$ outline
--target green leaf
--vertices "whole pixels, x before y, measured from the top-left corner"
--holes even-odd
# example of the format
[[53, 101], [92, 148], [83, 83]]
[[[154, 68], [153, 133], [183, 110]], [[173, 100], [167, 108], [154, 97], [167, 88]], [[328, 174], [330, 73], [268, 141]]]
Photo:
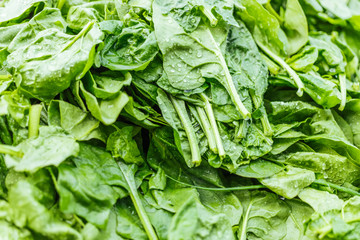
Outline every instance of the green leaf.
[[[48, 101], [64, 90], [69, 87], [72, 81], [81, 79], [94, 62], [95, 46], [101, 42], [103, 35], [98, 26], [94, 23], [90, 23], [77, 35], [69, 35], [62, 32], [55, 28], [51, 28], [44, 30], [37, 34], [34, 40], [22, 47], [18, 48], [9, 55], [7, 59], [9, 70], [13, 75], [19, 89], [28, 96]], [[27, 74], [32, 71], [32, 74]]]
[[291, 211], [289, 216], [286, 222], [287, 227], [286, 228], [286, 235], [283, 240], [291, 240], [298, 239], [296, 240], [306, 239], [305, 237], [304, 239], [305, 227], [306, 227], [304, 223], [306, 223], [310, 218], [314, 212], [314, 210], [309, 206], [303, 202], [299, 200], [295, 199], [291, 200], [286, 201], [286, 202], [290, 207]]
[[12, 92], [3, 94], [0, 98], [0, 115], [9, 115], [22, 127], [26, 127], [28, 123], [29, 118], [30, 102], [29, 100], [22, 95], [17, 92], [19, 91], [14, 91]]
[[261, 5], [258, 1], [254, 0], [237, 0], [236, 3], [237, 9], [237, 13], [246, 24], [256, 41], [261, 43], [266, 46], [274, 53], [280, 56], [287, 54], [287, 39], [276, 18]]
[[20, 229], [10, 223], [6, 221], [0, 220], [0, 230], [4, 239], [11, 239], [28, 240], [32, 240], [34, 239], [30, 231], [29, 231], [25, 229]]
[[223, 186], [218, 170], [208, 165], [206, 161], [202, 161], [201, 165], [195, 168], [190, 168], [185, 164], [182, 156], [175, 145], [173, 133], [172, 129], [168, 127], [163, 127], [153, 130], [152, 136], [147, 157], [147, 161], [152, 168], [157, 169], [161, 168], [165, 173], [167, 175], [173, 178], [189, 184], [206, 182], [205, 183], [217, 186]]
[[[132, 214], [136, 211], [130, 199], [126, 198], [118, 202], [115, 206], [112, 212], [116, 218], [116, 224], [115, 228], [117, 235], [127, 239], [136, 239], [143, 240], [148, 239], [146, 234], [141, 224], [139, 217], [135, 214]], [[110, 218], [112, 215], [110, 213]], [[123, 238], [118, 238], [121, 239]]]
[[342, 63], [343, 61], [343, 55], [341, 51], [332, 41], [330, 36], [326, 34], [322, 33], [315, 33], [317, 34], [313, 34], [309, 37], [311, 45], [316, 47], [319, 51], [319, 55], [321, 55], [329, 66], [336, 66]]
[[89, 91], [85, 88], [87, 79], [92, 78], [91, 74], [88, 74], [85, 78], [85, 83], [80, 82], [80, 90], [85, 100], [88, 109], [94, 117], [106, 125], [111, 125], [116, 121], [125, 105], [128, 103], [129, 99], [128, 95], [122, 91], [117, 92], [112, 98], [108, 99], [99, 99]]
[[325, 211], [334, 210], [341, 210], [344, 202], [343, 200], [339, 199], [337, 195], [324, 191], [322, 191], [310, 188], [306, 188], [299, 193], [299, 198], [303, 201], [308, 204], [317, 212], [321, 214], [327, 212]]
[[80, 30], [85, 27], [88, 22], [94, 21], [101, 22], [105, 20], [110, 20], [114, 19], [115, 20], [119, 18], [115, 9], [115, 2], [99, 1], [92, 2], [81, 4], [82, 1], [76, 1], [80, 4], [75, 6], [71, 6], [66, 16], [66, 20], [69, 25], [69, 27], [75, 30]]
[[236, 171], [235, 174], [241, 176], [241, 177], [254, 178], [263, 178], [270, 177], [282, 171], [283, 167], [277, 164], [267, 161], [260, 159], [258, 160], [250, 161], [250, 163], [245, 165], [240, 166]]
[[9, 0], [11, 1], [6, 1], [4, 5], [0, 7], [0, 26], [6, 25], [9, 24], [20, 23], [33, 14], [35, 14], [39, 12], [44, 8], [46, 1], [40, 0], [28, 0], [24, 1], [20, 0]]
[[[48, 121], [50, 126], [57, 126], [62, 127], [65, 131], [71, 135], [77, 140], [87, 140], [91, 135], [93, 133], [98, 130], [99, 125], [99, 121], [95, 119], [88, 113], [84, 112], [80, 109], [75, 106], [64, 101], [52, 100], [49, 106], [48, 113]], [[104, 141], [104, 137], [100, 139]]]
[[99, 148], [84, 144], [80, 144], [80, 151], [78, 157], [72, 159], [74, 165], [67, 162], [59, 166], [59, 174], [57, 182], [60, 199], [59, 204], [62, 211], [69, 214], [77, 214], [96, 226], [101, 228], [105, 227], [112, 207], [120, 196], [126, 195], [123, 189], [118, 188], [122, 187], [126, 189], [126, 183], [115, 161], [110, 154]]
[[310, 71], [318, 57], [318, 50], [316, 47], [310, 46], [306, 46], [297, 53], [292, 56], [287, 61], [292, 68], [297, 71], [306, 72]]
[[243, 104], [238, 94], [228, 68], [223, 54], [220, 47], [226, 39], [228, 29], [224, 25], [219, 23], [216, 27], [210, 28], [204, 24], [200, 24], [192, 33], [186, 33], [182, 27], [169, 15], [165, 15], [161, 12], [161, 8], [166, 4], [156, 0], [153, 5], [155, 32], [160, 49], [164, 57], [164, 70], [168, 77], [170, 84], [175, 88], [182, 90], [190, 90], [201, 87], [205, 82], [205, 78], [215, 78], [225, 87], [237, 109], [244, 118], [248, 118], [250, 114]]
[[17, 171], [22, 171], [34, 173], [39, 169], [44, 167], [51, 166], [58, 166], [64, 161], [71, 156], [76, 156], [79, 151], [79, 146], [77, 142], [72, 138], [63, 133], [59, 128], [51, 127], [44, 127], [46, 126], [40, 128], [40, 132], [39, 137], [26, 140], [19, 144], [16, 149], [22, 153], [22, 157], [7, 155], [5, 157], [5, 161], [8, 168], [12, 167]]
[[196, 238], [199, 239], [235, 239], [230, 224], [227, 220], [225, 215], [221, 214], [213, 214], [203, 206], [194, 198], [189, 199], [175, 215], [171, 223], [169, 231], [169, 239], [175, 239], [173, 240], [182, 239]]
[[133, 19], [129, 26], [123, 26], [123, 22], [114, 20], [104, 21], [100, 23], [100, 28], [106, 35], [104, 42], [104, 46], [100, 54], [101, 65], [110, 69], [119, 71], [130, 70], [143, 70], [154, 58], [158, 52], [158, 48], [155, 37], [154, 31], [144, 22]]
[[291, 167], [287, 167], [287, 170], [278, 173], [268, 178], [260, 179], [260, 182], [271, 190], [280, 195], [288, 199], [291, 199], [297, 196], [301, 190], [310, 185], [315, 180], [315, 176], [314, 172], [304, 169]]
[[308, 39], [308, 25], [307, 21], [306, 16], [298, 0], [287, 0], [286, 3], [286, 9], [284, 15], [284, 26], [286, 34], [288, 39], [288, 44], [287, 49], [289, 56], [295, 53], [307, 43]]
[[360, 214], [358, 209], [360, 202], [360, 198], [359, 196], [355, 196], [351, 198], [344, 203], [342, 211], [344, 212], [344, 213], [343, 217], [346, 222], [351, 222], [360, 221]]
[[244, 208], [244, 213], [240, 223], [237, 237], [241, 240], [252, 239], [281, 239], [285, 237], [286, 233], [286, 224], [285, 224], [290, 213], [290, 208], [286, 203], [278, 199], [276, 195], [274, 194], [263, 191], [255, 191], [251, 192], [238, 192], [237, 195], [242, 203]]
[[139, 165], [144, 162], [144, 161], [140, 153], [138, 146], [136, 142], [133, 138], [134, 127], [128, 126], [130, 127], [124, 127], [114, 132], [108, 137], [106, 149], [111, 152], [113, 157], [122, 159], [127, 163], [131, 164], [132, 163], [138, 164]]
[[40, 203], [40, 199], [42, 198], [43, 194], [41, 190], [32, 185], [28, 181], [21, 180], [9, 189], [9, 197], [8, 197], [10, 209], [10, 216], [16, 226], [20, 228], [27, 227], [44, 238], [52, 239], [54, 240], [59, 238], [70, 239], [82, 239], [80, 234], [74, 229], [70, 227], [67, 223], [59, 221], [53, 213]]
[[17, 50], [17, 49], [25, 47], [35, 40], [38, 34], [42, 31], [49, 29], [56, 29], [61, 32], [65, 33], [67, 25], [61, 14], [59, 9], [50, 8], [46, 8], [29, 20], [16, 36], [12, 40], [8, 47], [8, 51], [11, 53]]
[[345, 157], [335, 154], [324, 153], [316, 152], [298, 152], [290, 154], [286, 159], [285, 162], [286, 163], [296, 167], [301, 167], [301, 168], [310, 170], [316, 173], [321, 173], [324, 177], [330, 181], [335, 183], [342, 184], [345, 182], [352, 182], [358, 179], [360, 175], [360, 171], [359, 167], [355, 165], [351, 162]]

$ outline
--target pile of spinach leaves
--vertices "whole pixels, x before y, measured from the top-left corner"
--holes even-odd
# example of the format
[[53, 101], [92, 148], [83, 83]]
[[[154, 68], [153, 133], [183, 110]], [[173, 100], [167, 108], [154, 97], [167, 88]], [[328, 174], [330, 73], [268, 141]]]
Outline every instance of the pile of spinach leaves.
[[360, 0], [105, 0], [5, 0], [0, 3], [0, 239], [19, 240], [61, 239], [74, 240], [168, 239], [172, 240], [203, 239], [275, 240], [360, 239]]

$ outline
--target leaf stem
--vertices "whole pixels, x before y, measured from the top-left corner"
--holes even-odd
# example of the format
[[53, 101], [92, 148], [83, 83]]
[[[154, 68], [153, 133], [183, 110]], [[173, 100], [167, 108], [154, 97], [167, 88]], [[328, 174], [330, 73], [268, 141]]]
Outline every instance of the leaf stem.
[[247, 236], [246, 232], [247, 234], [246, 227], [247, 229], [247, 224], [250, 212], [252, 205], [253, 204], [252, 201], [250, 202], [245, 215], [242, 222], [243, 222], [241, 230], [241, 237], [240, 235], [239, 240], [246, 240], [247, 238]]
[[[150, 240], [157, 240], [158, 238], [153, 227], [147, 214], [141, 202], [141, 200], [138, 194], [137, 189], [134, 183], [136, 181], [133, 179], [129, 179], [129, 174], [127, 174], [126, 168], [128, 168], [128, 166], [124, 163], [118, 160], [118, 164], [120, 169], [123, 174], [126, 181], [129, 187], [129, 191], [130, 197], [133, 203], [137, 213], [146, 232]], [[133, 178], [132, 174], [130, 177]]]
[[280, 57], [275, 54], [269, 49], [261, 43], [258, 41], [256, 42], [260, 49], [264, 52], [277, 63], [281, 66], [287, 71], [289, 75], [295, 82], [298, 88], [297, 94], [300, 98], [303, 94], [304, 88], [304, 85], [300, 78], [294, 70]]
[[240, 140], [246, 137], [246, 132], [248, 124], [249, 126], [248, 120], [240, 120], [239, 123], [238, 127], [237, 127], [235, 132], [236, 134], [235, 133], [235, 138], [236, 140]]
[[205, 134], [207, 138], [210, 150], [215, 153], [217, 154], [218, 152], [218, 150], [216, 142], [215, 137], [208, 119], [204, 109], [201, 107], [196, 106], [196, 112], [197, 112], [199, 117], [200, 123]]
[[23, 157], [23, 153], [15, 148], [15, 147], [7, 145], [1, 144], [0, 145], [0, 153], [3, 154], [7, 154], [17, 157], [21, 158]]
[[193, 127], [190, 120], [187, 112], [185, 108], [185, 104], [183, 100], [178, 100], [171, 95], [170, 94], [170, 98], [179, 117], [181, 121], [186, 134], [188, 138], [191, 152], [192, 156], [192, 163], [196, 166], [200, 165], [201, 161], [201, 157], [197, 139], [194, 128]]
[[212, 40], [213, 44], [216, 49], [215, 54], [218, 58], [220, 60], [220, 64], [224, 71], [224, 73], [226, 81], [226, 85], [224, 86], [228, 92], [236, 108], [243, 117], [244, 119], [248, 119], [251, 118], [251, 115], [242, 102], [235, 86], [231, 75], [228, 68], [225, 60], [222, 54], [218, 44], [210, 32], [210, 40]]
[[83, 221], [75, 214], [73, 214], [73, 216], [76, 222], [80, 224], [82, 226], [80, 227], [85, 227], [85, 225]]
[[66, 1], [67, 0], [59, 0], [57, 6], [58, 9], [61, 10], [63, 6]]
[[353, 195], [360, 196], [360, 193], [352, 189], [345, 187], [339, 186], [339, 185], [328, 182], [322, 179], [317, 179], [312, 183], [315, 183], [319, 185], [330, 187], [342, 192], [344, 192]]
[[12, 77], [12, 75], [8, 74], [4, 75], [0, 75], [0, 80], [10, 80]]
[[[261, 117], [260, 116], [260, 120], [262, 124], [265, 136], [267, 136], [269, 137], [273, 135], [273, 131], [272, 129], [265, 110], [264, 111], [264, 115], [263, 113]], [[254, 104], [255, 108], [257, 108], [257, 109], [261, 107], [261, 103], [258, 99], [254, 94], [250, 94]]]
[[226, 187], [222, 188], [218, 187], [217, 188], [207, 187], [198, 186], [182, 182], [173, 178], [168, 175], [166, 175], [167, 177], [173, 181], [183, 185], [186, 186], [204, 190], [215, 191], [236, 191], [249, 190], [264, 189], [268, 188], [263, 185], [242, 186], [238, 187]]
[[212, 106], [209, 101], [208, 97], [203, 93], [200, 94], [200, 95], [202, 99], [205, 103], [205, 109], [206, 113], [208, 116], [213, 133], [215, 137], [216, 145], [217, 145], [218, 153], [221, 159], [223, 159], [227, 156], [226, 155], [222, 142], [221, 138], [216, 121], [213, 111]]
[[215, 26], [217, 25], [218, 21], [212, 12], [210, 11], [206, 8], [202, 6], [200, 9], [203, 13], [208, 19], [210, 21], [210, 25], [214, 27]]
[[29, 115], [29, 119], [28, 136], [29, 138], [38, 136], [40, 121], [42, 106], [38, 104], [36, 105], [32, 105], [30, 108]]
[[80, 38], [84, 35], [91, 29], [95, 22], [93, 21], [90, 22], [76, 35], [74, 39], [65, 46], [60, 52], [62, 52], [66, 50], [66, 49], [70, 47]]
[[56, 179], [55, 175], [52, 169], [51, 168], [50, 166], [48, 169], [48, 170], [50, 174], [52, 180], [55, 188], [57, 192], [60, 192], [59, 186]]
[[260, 120], [262, 124], [264, 131], [265, 136], [270, 137], [273, 135], [273, 131], [272, 129], [269, 121], [267, 115], [264, 115], [260, 117]]
[[175, 97], [177, 97], [177, 98], [188, 102], [193, 104], [197, 106], [203, 107], [205, 106], [204, 102], [200, 101], [202, 100], [192, 98], [190, 97], [185, 96], [181, 95], [179, 95]]
[[341, 111], [343, 111], [345, 107], [346, 103], [346, 77], [345, 73], [340, 73], [339, 75], [340, 87], [341, 97], [341, 101], [340, 105], [338, 109]]

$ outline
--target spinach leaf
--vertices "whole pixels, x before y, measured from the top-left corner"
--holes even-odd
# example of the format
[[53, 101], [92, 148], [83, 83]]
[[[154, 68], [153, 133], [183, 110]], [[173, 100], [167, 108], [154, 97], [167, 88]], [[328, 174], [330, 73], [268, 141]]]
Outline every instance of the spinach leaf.
[[[26, 226], [36, 233], [36, 236], [44, 238], [53, 239], [63, 238], [82, 239], [82, 238], [79, 232], [69, 226], [69, 224], [59, 221], [54, 214], [54, 213], [47, 209], [41, 202], [43, 195], [42, 191], [25, 180], [20, 180], [9, 190], [9, 216], [17, 227], [22, 228]], [[24, 235], [30, 235], [23, 232]]]
[[305, 226], [304, 222], [305, 224], [310, 218], [314, 211], [309, 205], [296, 199], [286, 201], [286, 203], [290, 206], [291, 210], [291, 212], [286, 223], [287, 225], [287, 233], [284, 239], [288, 240], [293, 239], [304, 239]]
[[19, 32], [12, 40], [9, 45], [7, 50], [11, 53], [15, 51], [20, 48], [25, 47], [35, 40], [36, 37], [40, 32], [50, 28], [53, 29], [53, 28], [65, 33], [67, 25], [61, 14], [61, 13], [58, 9], [50, 8], [45, 8], [44, 10], [37, 14], [32, 18], [23, 26]]
[[306, 72], [310, 71], [314, 64], [318, 58], [318, 49], [313, 46], [308, 46], [308, 45], [303, 48], [297, 53], [292, 56], [287, 61], [292, 68], [297, 71]]
[[[60, 165], [61, 163], [71, 156], [76, 156], [79, 151], [79, 146], [77, 142], [72, 138], [63, 133], [60, 129], [53, 127], [44, 127], [46, 126], [40, 128], [40, 132], [39, 137], [29, 139], [20, 143], [15, 149], [15, 153], [18, 153], [14, 155], [9, 154], [5, 156], [5, 160], [7, 167], [11, 168], [12, 167], [17, 171], [24, 171], [34, 173], [39, 169], [44, 167], [53, 165], [56, 166]], [[52, 148], [55, 144], [58, 148]]]
[[246, 24], [250, 31], [252, 33], [257, 44], [262, 51], [278, 64], [286, 70], [289, 75], [295, 82], [298, 88], [297, 95], [302, 96], [304, 87], [301, 80], [297, 74], [282, 58], [282, 57], [287, 55], [287, 50], [288, 42], [285, 34], [281, 28], [275, 16], [274, 16], [269, 12], [259, 3], [255, 0], [237, 0], [237, 7], [238, 9], [237, 13]]
[[[106, 89], [101, 89], [97, 84], [93, 78], [92, 74], [90, 72], [84, 77], [83, 82], [80, 82], [79, 87], [80, 91], [84, 98], [88, 109], [94, 117], [106, 125], [110, 125], [114, 123], [129, 100], [129, 96], [123, 91], [112, 92], [112, 86], [117, 85], [117, 89], [121, 89], [124, 84], [130, 84], [131, 79], [131, 75], [127, 74], [124, 83], [111, 83], [112, 79], [110, 82], [105, 81], [99, 83], [105, 85], [101, 86]], [[109, 90], [105, 88], [111, 88]], [[97, 97], [97, 96], [99, 96], [99, 101]]]
[[154, 31], [144, 22], [136, 20], [132, 20], [128, 26], [124, 26], [123, 22], [114, 20], [100, 22], [100, 28], [106, 35], [103, 48], [100, 54], [100, 59], [101, 65], [113, 70], [123, 71], [126, 70], [143, 70], [154, 58], [158, 52], [158, 48], [155, 37]]
[[13, 24], [20, 23], [28, 18], [33, 14], [35, 14], [41, 11], [44, 7], [46, 3], [46, 1], [40, 0], [28, 0], [24, 1], [20, 0], [11, 0], [5, 2], [4, 6], [0, 7], [0, 26], [3, 26], [8, 24], [12, 25]]
[[112, 152], [113, 157], [119, 158], [123, 159], [126, 163], [134, 163], [139, 165], [143, 163], [143, 159], [141, 155], [135, 140], [132, 139], [133, 137], [134, 128], [129, 126], [130, 127], [124, 127], [114, 132], [108, 137], [107, 144], [107, 150], [111, 152]]
[[[205, 82], [205, 78], [215, 78], [225, 87], [240, 114], [245, 118], [251, 117], [250, 114], [243, 104], [237, 92], [220, 46], [226, 39], [228, 29], [220, 22], [216, 27], [210, 28], [203, 23], [198, 26], [192, 33], [186, 33], [182, 27], [170, 16], [166, 16], [162, 13], [161, 8], [163, 3], [159, 1], [155, 1], [153, 5], [155, 33], [160, 49], [164, 57], [164, 69], [169, 79], [171, 85], [176, 88], [183, 90], [191, 90], [202, 86]], [[170, 43], [170, 38], [173, 41]]]
[[91, 21], [95, 21], [100, 22], [108, 20], [118, 20], [118, 15], [116, 11], [114, 2], [102, 1], [96, 1], [94, 2], [85, 3], [80, 5], [71, 6], [67, 14], [66, 21], [71, 29], [80, 31], [84, 27], [85, 27], [87, 23]]
[[76, 214], [84, 218], [91, 223], [101, 228], [105, 227], [108, 218], [112, 207], [120, 196], [126, 195], [123, 189], [118, 187], [124, 187], [126, 186], [120, 170], [115, 161], [110, 154], [99, 148], [84, 144], [80, 144], [80, 151], [78, 156], [72, 159], [73, 164], [66, 162], [60, 165], [58, 169], [59, 173], [57, 181], [57, 186], [60, 198], [60, 208], [63, 212], [71, 214]]
[[48, 111], [48, 121], [50, 126], [58, 126], [63, 128], [67, 132], [71, 135], [77, 140], [87, 140], [91, 138], [96, 131], [100, 134], [94, 136], [99, 136], [99, 140], [105, 141], [105, 136], [98, 131], [99, 123], [100, 122], [95, 119], [88, 113], [84, 112], [80, 109], [75, 106], [64, 101], [57, 101], [55, 100], [50, 103]]
[[210, 213], [207, 209], [194, 199], [190, 198], [175, 215], [172, 221], [169, 231], [169, 239], [186, 239], [190, 237], [194, 237], [200, 239], [216, 239], [220, 238], [225, 239], [234, 239], [234, 236], [231, 227], [230, 223], [226, 219], [225, 215], [221, 214], [214, 215]]
[[[239, 27], [230, 27], [227, 39], [226, 56], [227, 63], [234, 79], [237, 80], [238, 88], [248, 88], [256, 111], [257, 109], [262, 108], [263, 96], [267, 88], [267, 80], [268, 70], [257, 48], [256, 44], [251, 35], [243, 23], [239, 21]], [[261, 121], [264, 129], [265, 135], [271, 135], [272, 131], [265, 111], [262, 111]]]
[[289, 167], [288, 166], [287, 171], [283, 171], [272, 176], [268, 178], [261, 179], [260, 182], [276, 193], [280, 195], [289, 199], [296, 197], [300, 192], [304, 188], [310, 185], [315, 179], [315, 174], [311, 171], [299, 168]]
[[[9, 71], [13, 74], [19, 90], [31, 97], [49, 101], [51, 99], [59, 93], [68, 88], [73, 80], [82, 78], [93, 63], [96, 45], [99, 44], [103, 36], [98, 26], [91, 21], [78, 35], [69, 35], [62, 32], [55, 28], [50, 28], [40, 32], [31, 43], [15, 50], [8, 56], [7, 60]], [[58, 44], [53, 44], [54, 41]]]
[[284, 26], [285, 32], [287, 36], [288, 42], [287, 50], [289, 55], [296, 53], [300, 49], [307, 43], [308, 39], [308, 26], [306, 17], [298, 0], [287, 0], [286, 3], [286, 9], [284, 15]]
[[278, 199], [275, 194], [262, 191], [255, 191], [253, 192], [240, 192], [236, 194], [242, 202], [244, 210], [244, 214], [239, 224], [239, 228], [237, 234], [238, 239], [242, 240], [249, 239], [274, 239], [272, 238], [281, 239], [286, 235], [286, 222], [290, 212], [289, 206], [284, 202]]

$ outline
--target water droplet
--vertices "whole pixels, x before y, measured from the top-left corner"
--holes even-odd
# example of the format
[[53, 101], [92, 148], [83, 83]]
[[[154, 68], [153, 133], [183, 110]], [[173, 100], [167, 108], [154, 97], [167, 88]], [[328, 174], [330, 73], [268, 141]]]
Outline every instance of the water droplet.
[[170, 72], [174, 73], [176, 71], [173, 69], [171, 69]]
[[195, 55], [199, 58], [202, 57], [202, 53], [201, 50], [198, 50], [197, 55]]
[[189, 53], [192, 54], [193, 50], [192, 52], [192, 49], [189, 49]]
[[183, 66], [181, 65], [183, 64], [179, 63], [177, 64], [179, 68]]
[[326, 170], [326, 163], [322, 163], [322, 170]]

